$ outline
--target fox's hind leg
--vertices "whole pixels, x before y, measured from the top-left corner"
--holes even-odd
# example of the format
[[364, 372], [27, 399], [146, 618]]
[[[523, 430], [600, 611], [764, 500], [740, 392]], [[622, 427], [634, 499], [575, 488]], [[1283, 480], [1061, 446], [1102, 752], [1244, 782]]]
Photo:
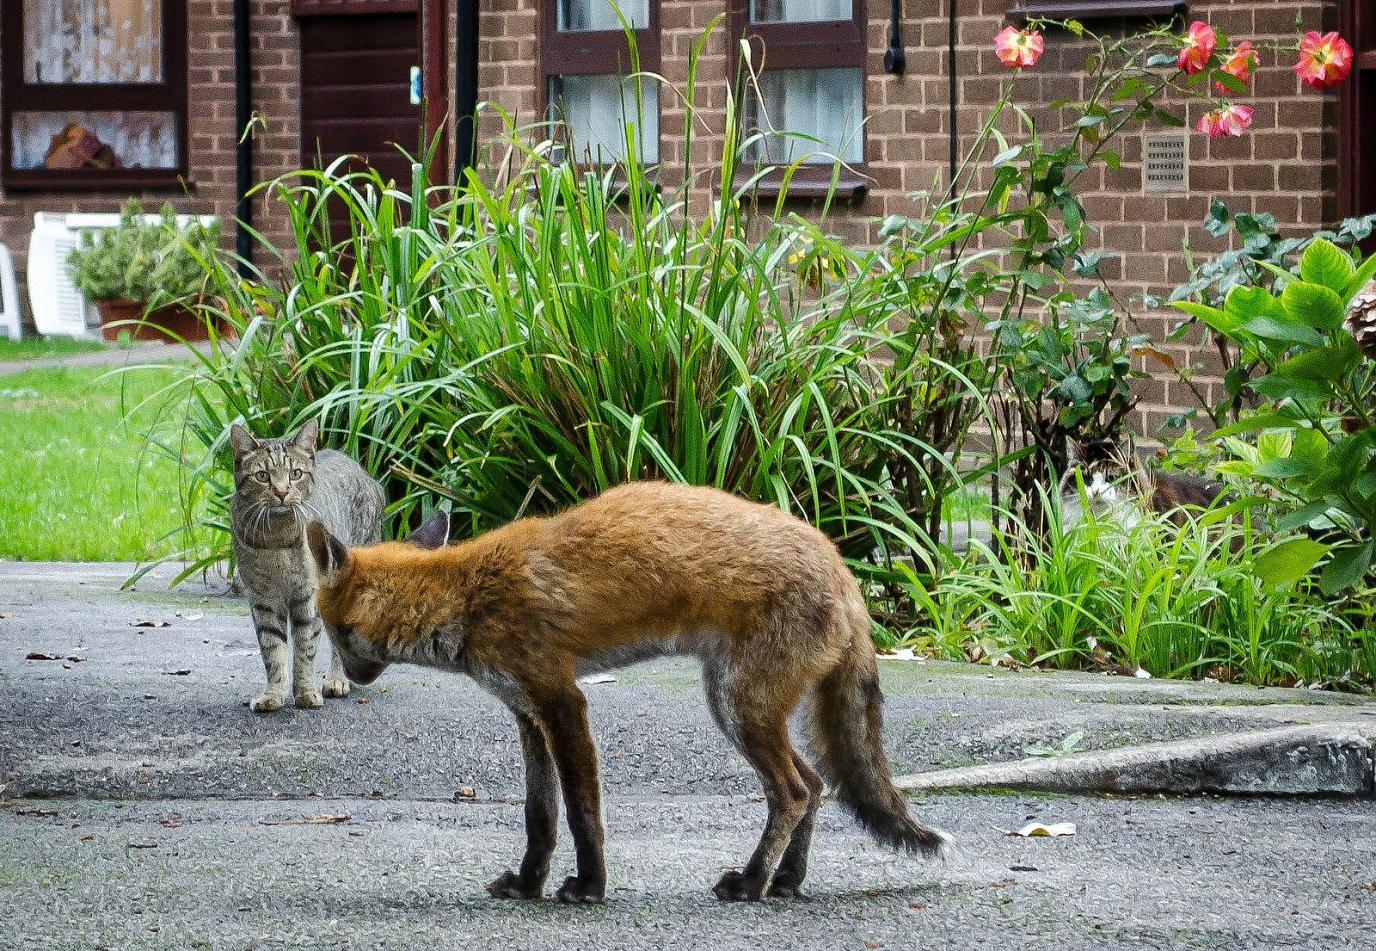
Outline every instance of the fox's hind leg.
[[742, 871], [728, 871], [712, 890], [723, 901], [755, 901], [764, 896], [797, 832], [803, 827], [793, 859], [794, 893], [804, 871], [812, 817], [817, 808], [811, 785], [798, 768], [801, 759], [792, 747], [787, 726], [787, 717], [796, 701], [779, 703], [780, 693], [770, 691], [775, 702], [761, 706], [759, 697], [749, 697], [750, 691], [733, 689], [732, 676], [719, 669], [708, 669], [706, 680], [709, 705], [724, 733], [755, 768], [763, 786], [769, 816], [761, 840]]
[[770, 896], [785, 897], [795, 897], [799, 895], [801, 885], [806, 875], [808, 859], [816, 815], [822, 800], [823, 783], [815, 771], [795, 752], [793, 756], [793, 764], [809, 791], [808, 809], [794, 831], [767, 892]]
[[518, 872], [507, 871], [487, 886], [487, 891], [496, 898], [541, 898], [549, 869], [550, 858], [555, 846], [559, 814], [558, 805], [558, 781], [555, 763], [546, 738], [538, 724], [528, 715], [516, 713], [526, 773], [525, 819], [527, 836], [527, 847]]

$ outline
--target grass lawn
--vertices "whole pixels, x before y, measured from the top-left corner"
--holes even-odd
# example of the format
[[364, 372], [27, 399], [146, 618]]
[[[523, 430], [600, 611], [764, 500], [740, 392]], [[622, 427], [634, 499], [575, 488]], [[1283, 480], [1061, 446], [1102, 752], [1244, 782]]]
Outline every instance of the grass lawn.
[[16, 341], [4, 336], [0, 336], [0, 362], [18, 361], [104, 350], [108, 345], [99, 340], [87, 339], [78, 339], [62, 336], [46, 337], [32, 336]]
[[[134, 407], [178, 376], [176, 370], [142, 369], [112, 375], [109, 367], [36, 369], [0, 377], [0, 558], [31, 560], [136, 560], [167, 553], [175, 548], [175, 539], [162, 538], [179, 524], [177, 464], [155, 450], [147, 450], [143, 432], [155, 418], [153, 406]], [[135, 412], [126, 424], [125, 413]]]

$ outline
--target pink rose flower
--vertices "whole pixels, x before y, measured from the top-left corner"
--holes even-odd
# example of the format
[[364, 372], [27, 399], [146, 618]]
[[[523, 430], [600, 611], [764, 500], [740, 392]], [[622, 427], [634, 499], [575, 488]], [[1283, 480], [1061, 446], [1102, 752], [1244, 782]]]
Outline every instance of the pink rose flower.
[[1013, 68], [1030, 67], [1035, 65], [1044, 51], [1044, 38], [1040, 31], [1019, 30], [1011, 25], [995, 36], [995, 51], [998, 58], [1004, 65]]
[[1300, 42], [1298, 61], [1293, 69], [1303, 82], [1316, 88], [1323, 88], [1337, 84], [1347, 77], [1353, 65], [1353, 49], [1336, 31], [1322, 35], [1310, 30]]
[[1252, 124], [1254, 108], [1243, 105], [1231, 105], [1226, 107], [1212, 110], [1204, 114], [1196, 124], [1195, 129], [1211, 138], [1228, 136], [1239, 137]]
[[1207, 24], [1201, 21], [1193, 21], [1187, 30], [1185, 46], [1181, 50], [1178, 57], [1178, 67], [1187, 73], [1194, 74], [1206, 68], [1209, 60], [1217, 47], [1217, 38], [1214, 30]]

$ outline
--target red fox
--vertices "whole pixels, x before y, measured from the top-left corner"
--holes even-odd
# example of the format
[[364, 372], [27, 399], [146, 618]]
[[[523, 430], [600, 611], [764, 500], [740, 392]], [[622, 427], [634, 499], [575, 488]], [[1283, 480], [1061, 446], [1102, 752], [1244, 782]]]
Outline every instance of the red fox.
[[[577, 872], [556, 891], [561, 902], [600, 902], [606, 885], [597, 755], [576, 677], [658, 655], [693, 655], [702, 663], [707, 702], [718, 727], [759, 773], [769, 811], [762, 839], [742, 871], [727, 871], [713, 889], [719, 900], [738, 901], [799, 894], [825, 777], [839, 799], [877, 840], [912, 852], [938, 854], [948, 837], [915, 821], [894, 783], [881, 745], [881, 696], [866, 604], [856, 581], [826, 535], [775, 507], [751, 503], [714, 489], [645, 482], [624, 485], [553, 517], [522, 519], [461, 544], [447, 545], [448, 517], [439, 512], [406, 541], [348, 549], [317, 521], [307, 527], [308, 544], [319, 570], [318, 609], [350, 680], [367, 685], [394, 661], [464, 672], [507, 704], [516, 717], [526, 770], [526, 850], [518, 871], [507, 871], [486, 887], [494, 897], [542, 898], [556, 836], [559, 786], [575, 848]], [[791, 746], [787, 718], [804, 697], [809, 700], [814, 769]]]

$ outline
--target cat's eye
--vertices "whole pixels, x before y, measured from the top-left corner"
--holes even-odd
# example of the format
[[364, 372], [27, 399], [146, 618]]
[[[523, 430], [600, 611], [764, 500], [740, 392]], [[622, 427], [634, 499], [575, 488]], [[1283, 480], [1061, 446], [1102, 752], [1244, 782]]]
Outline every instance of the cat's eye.
[[261, 470], [254, 473], [254, 477], [261, 483], [267, 483], [269, 480], [269, 474], [265, 471]]
[[298, 468], [293, 468], [290, 472], [290, 478], [294, 481], [300, 479], [302, 475], [302, 471]]

